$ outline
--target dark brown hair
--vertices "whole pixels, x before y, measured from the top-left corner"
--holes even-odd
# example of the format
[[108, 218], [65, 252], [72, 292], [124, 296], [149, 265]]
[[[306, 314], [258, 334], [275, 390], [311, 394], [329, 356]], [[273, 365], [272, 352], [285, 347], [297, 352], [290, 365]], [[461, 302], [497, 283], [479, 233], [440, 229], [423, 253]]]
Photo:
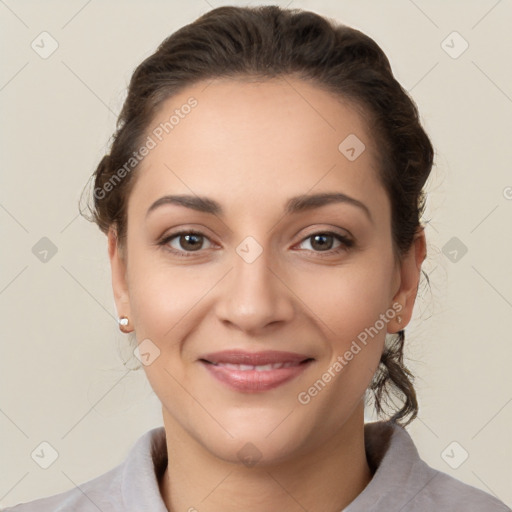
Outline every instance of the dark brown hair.
[[[430, 140], [421, 125], [416, 105], [393, 76], [389, 61], [377, 43], [361, 32], [310, 12], [297, 9], [283, 9], [276, 6], [255, 7], [222, 7], [214, 9], [174, 33], [162, 42], [155, 53], [144, 60], [134, 71], [111, 144], [110, 154], [103, 156], [94, 174], [92, 219], [106, 235], [111, 227], [115, 228], [120, 248], [124, 247], [127, 222], [127, 202], [136, 177], [136, 171], [119, 173], [142, 143], [149, 127], [162, 102], [196, 82], [220, 77], [268, 79], [293, 75], [310, 82], [349, 102], [363, 113], [375, 139], [379, 152], [379, 177], [390, 199], [393, 249], [398, 261], [411, 247], [425, 206], [424, 186], [433, 165], [433, 150]], [[393, 336], [387, 336], [379, 367], [369, 388], [372, 392], [377, 413], [381, 414], [394, 395], [404, 403], [392, 416], [391, 420], [406, 425], [417, 416], [418, 406], [412, 375], [403, 363], [404, 330]]]

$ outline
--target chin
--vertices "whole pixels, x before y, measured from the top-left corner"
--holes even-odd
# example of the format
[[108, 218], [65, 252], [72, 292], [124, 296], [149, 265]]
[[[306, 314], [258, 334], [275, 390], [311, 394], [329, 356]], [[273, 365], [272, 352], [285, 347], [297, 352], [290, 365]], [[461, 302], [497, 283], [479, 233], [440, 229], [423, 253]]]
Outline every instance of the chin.
[[304, 412], [289, 407], [288, 409], [281, 408], [277, 410], [248, 409], [232, 411], [227, 415], [219, 415], [218, 420], [233, 437], [220, 430], [199, 432], [199, 442], [213, 455], [227, 462], [238, 464], [242, 463], [249, 467], [256, 465], [260, 467], [274, 465], [291, 460], [301, 452], [307, 451], [309, 445], [313, 443], [316, 436], [313, 421], [304, 416]]
[[212, 443], [211, 437], [203, 445], [212, 455], [231, 464], [244, 465], [249, 468], [256, 467], [271, 467], [291, 461], [295, 458], [304, 446], [305, 440], [303, 437], [297, 438], [286, 433], [283, 435], [277, 435], [271, 439], [262, 433], [260, 437], [254, 436], [252, 440], [232, 439], [227, 442], [217, 444]]

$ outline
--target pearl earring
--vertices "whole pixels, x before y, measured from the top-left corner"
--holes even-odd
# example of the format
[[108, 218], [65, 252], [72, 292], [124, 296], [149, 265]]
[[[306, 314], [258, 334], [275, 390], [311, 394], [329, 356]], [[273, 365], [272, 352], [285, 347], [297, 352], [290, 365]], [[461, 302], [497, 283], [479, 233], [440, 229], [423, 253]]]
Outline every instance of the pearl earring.
[[119, 317], [118, 322], [119, 326], [121, 331], [126, 333], [127, 332], [124, 328], [129, 324], [129, 320], [127, 317], [123, 316], [124, 317]]

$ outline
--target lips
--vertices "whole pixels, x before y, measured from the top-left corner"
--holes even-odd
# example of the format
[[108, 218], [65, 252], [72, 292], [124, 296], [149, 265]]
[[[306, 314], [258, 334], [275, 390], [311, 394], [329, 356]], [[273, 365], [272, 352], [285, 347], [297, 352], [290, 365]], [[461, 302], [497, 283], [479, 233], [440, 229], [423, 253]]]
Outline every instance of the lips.
[[254, 353], [236, 350], [225, 351], [207, 354], [198, 359], [215, 378], [225, 384], [232, 389], [243, 392], [257, 392], [272, 389], [285, 383], [302, 373], [312, 362], [313, 358], [305, 354], [276, 351], [267, 351]]

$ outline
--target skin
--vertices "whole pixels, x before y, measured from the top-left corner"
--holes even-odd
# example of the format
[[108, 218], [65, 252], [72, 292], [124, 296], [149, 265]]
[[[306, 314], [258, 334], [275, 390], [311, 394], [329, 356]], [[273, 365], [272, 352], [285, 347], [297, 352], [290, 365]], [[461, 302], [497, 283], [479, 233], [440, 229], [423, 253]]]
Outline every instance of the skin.
[[[258, 81], [220, 78], [209, 83], [198, 83], [165, 101], [150, 128], [166, 120], [193, 95], [199, 103], [143, 160], [128, 202], [127, 245], [122, 252], [113, 229], [107, 235], [114, 293], [118, 314], [127, 316], [139, 342], [149, 338], [161, 354], [143, 369], [161, 403], [170, 464], [160, 483], [162, 496], [169, 511], [232, 511], [237, 510], [339, 511], [355, 499], [372, 478], [364, 450], [364, 395], [379, 362], [386, 334], [396, 332], [410, 322], [427, 245], [421, 228], [410, 250], [399, 263], [392, 250], [390, 201], [378, 178], [377, 149], [362, 113], [337, 97], [295, 77]], [[316, 360], [298, 377], [270, 391], [249, 394], [235, 391], [214, 379], [197, 360], [203, 354], [232, 348], [254, 351], [274, 349], [308, 354]], [[402, 324], [393, 319], [306, 405], [299, 404], [297, 394], [310, 388], [362, 332], [395, 304], [400, 303]], [[284, 216], [283, 205], [292, 196], [334, 191], [344, 193], [364, 203], [370, 211], [371, 221], [361, 208], [345, 203], [334, 203]], [[213, 215], [170, 203], [145, 216], [152, 202], [167, 194], [189, 194], [210, 197], [222, 205], [224, 215]], [[176, 256], [156, 243], [171, 233], [192, 228], [205, 234], [192, 249], [178, 236], [166, 245], [191, 257]], [[367, 148], [355, 161], [349, 161], [337, 147], [350, 134], [356, 134]], [[351, 237], [355, 244], [348, 249], [335, 238], [327, 238], [327, 251], [341, 251], [325, 256], [311, 235], [328, 231]], [[247, 236], [255, 238], [263, 252], [249, 264], [235, 250]], [[250, 441], [262, 457], [251, 468], [244, 465], [236, 453]]]

